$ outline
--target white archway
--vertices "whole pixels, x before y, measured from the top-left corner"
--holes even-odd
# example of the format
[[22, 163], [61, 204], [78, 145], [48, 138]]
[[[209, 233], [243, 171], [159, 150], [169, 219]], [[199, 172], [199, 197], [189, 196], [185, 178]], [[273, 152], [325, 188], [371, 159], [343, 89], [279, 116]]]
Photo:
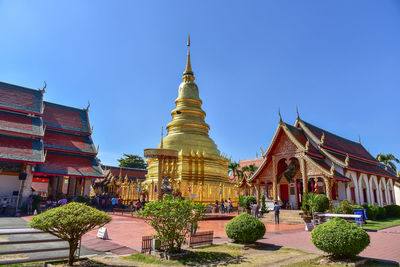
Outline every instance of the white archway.
[[371, 204], [376, 204], [380, 206], [382, 205], [381, 203], [381, 199], [379, 193], [379, 187], [378, 183], [377, 178], [376, 176], [370, 176], [369, 182], [370, 186], [370, 192], [371, 200]]
[[370, 204], [371, 203], [370, 190], [368, 180], [368, 178], [366, 174], [361, 174], [359, 178], [358, 184], [359, 192], [359, 199], [360, 205], [366, 204]]
[[387, 181], [386, 185], [387, 189], [387, 197], [388, 195], [387, 202], [389, 204], [394, 204], [394, 200], [395, 200], [393, 193], [394, 195], [394, 190], [393, 183], [392, 179], [388, 178]]
[[359, 197], [359, 191], [358, 187], [357, 176], [355, 172], [349, 171], [347, 171], [345, 176], [351, 179], [351, 182], [348, 183], [347, 192], [347, 197], [350, 202], [352, 200], [351, 191], [351, 187], [354, 187], [354, 200], [355, 204], [360, 204]]
[[379, 183], [379, 194], [381, 198], [381, 205], [379, 206], [383, 206], [387, 204], [387, 190], [386, 186], [385, 179], [384, 177], [381, 177]]

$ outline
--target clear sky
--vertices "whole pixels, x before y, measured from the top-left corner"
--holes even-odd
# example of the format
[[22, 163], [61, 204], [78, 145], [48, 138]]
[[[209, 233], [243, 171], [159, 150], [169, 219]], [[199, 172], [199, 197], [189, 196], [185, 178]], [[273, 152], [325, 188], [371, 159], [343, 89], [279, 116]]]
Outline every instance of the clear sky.
[[266, 149], [277, 127], [279, 106], [285, 122], [293, 124], [296, 118], [296, 104], [302, 119], [341, 136], [354, 140], [360, 135], [362, 143], [374, 155], [381, 152], [394, 154], [400, 157], [399, 123], [400, 75], [400, 1], [393, 0], [271, 1], [93, 1], [78, 0], [58, 1], [24, 1], [0, 0], [0, 80], [6, 82], [37, 89], [43, 87], [43, 80], [47, 81], [45, 100], [84, 109], [90, 99], [90, 119], [94, 129], [93, 140], [101, 146], [99, 156], [105, 164], [115, 164], [122, 153], [143, 154], [143, 149], [158, 146], [161, 128], [169, 122], [186, 60], [186, 37], [190, 31], [192, 44], [191, 49], [192, 66], [207, 115], [206, 121], [211, 127], [210, 135], [222, 151], [235, 160], [255, 157], [260, 148]]

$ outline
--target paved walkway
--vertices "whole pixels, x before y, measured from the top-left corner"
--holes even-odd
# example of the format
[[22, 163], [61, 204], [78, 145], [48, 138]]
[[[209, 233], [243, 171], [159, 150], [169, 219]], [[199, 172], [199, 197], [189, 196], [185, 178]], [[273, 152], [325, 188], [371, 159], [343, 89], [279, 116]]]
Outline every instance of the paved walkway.
[[[155, 233], [151, 226], [145, 223], [143, 219], [134, 218], [127, 216], [112, 215], [113, 220], [106, 226], [110, 240], [101, 240], [96, 237], [97, 229], [93, 230], [85, 235], [82, 240], [82, 244], [88, 248], [100, 251], [111, 251], [117, 254], [127, 254], [141, 250], [141, 237]], [[259, 242], [267, 244], [303, 250], [318, 253], [323, 253], [311, 243], [310, 232], [304, 231], [304, 225], [288, 224], [282, 223], [278, 225], [271, 223], [265, 223], [267, 231], [266, 235]], [[360, 255], [366, 257], [390, 261], [400, 262], [400, 226], [398, 226], [375, 232], [367, 232], [370, 236], [371, 240], [370, 246], [365, 249]], [[209, 221], [201, 221], [199, 224], [199, 231], [203, 231], [214, 230], [214, 243], [216, 244], [229, 241], [225, 233], [225, 226], [228, 220], [211, 220]]]
[[[123, 216], [113, 215], [113, 219], [110, 223], [106, 225], [110, 239], [109, 241], [96, 242], [96, 238], [97, 230], [94, 230], [85, 235], [83, 239], [83, 244], [88, 247], [93, 249], [100, 250], [102, 246], [113, 246], [106, 243], [109, 242], [133, 249], [140, 252], [141, 246], [141, 238], [145, 235], [150, 235], [154, 233], [153, 228], [140, 219]], [[304, 225], [287, 224], [281, 223], [279, 226], [272, 223], [265, 223], [267, 231], [266, 235], [259, 242], [272, 245], [298, 249], [319, 253], [323, 253], [312, 244], [309, 232], [304, 231]], [[400, 226], [374, 232], [369, 232], [371, 239], [371, 245], [361, 253], [361, 256], [391, 261], [400, 262]], [[214, 220], [210, 221], [201, 221], [199, 224], [199, 231], [203, 231], [214, 230], [214, 243], [218, 244], [224, 242], [229, 241], [225, 233], [225, 226], [228, 220]], [[92, 247], [94, 243], [98, 247]]]

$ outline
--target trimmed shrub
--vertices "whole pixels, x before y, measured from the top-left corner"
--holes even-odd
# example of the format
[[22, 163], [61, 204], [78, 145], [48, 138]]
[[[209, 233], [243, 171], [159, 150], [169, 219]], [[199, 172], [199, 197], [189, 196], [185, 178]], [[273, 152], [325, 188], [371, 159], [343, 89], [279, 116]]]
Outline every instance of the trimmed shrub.
[[112, 218], [104, 212], [98, 210], [81, 203], [71, 202], [69, 204], [55, 208], [50, 209], [45, 212], [33, 217], [29, 224], [33, 228], [38, 229], [56, 236], [68, 242], [69, 244], [69, 259], [68, 264], [72, 267], [74, 260], [74, 255], [79, 243], [79, 241], [83, 235], [97, 226], [103, 226], [112, 220]]
[[379, 207], [375, 205], [371, 204], [366, 204], [362, 206], [367, 210], [368, 219], [369, 218], [371, 220], [375, 220], [377, 216], [379, 211]]
[[329, 200], [326, 195], [323, 194], [319, 194], [315, 196], [314, 209], [315, 212], [324, 212], [329, 209]]
[[311, 236], [312, 241], [316, 247], [331, 255], [333, 258], [353, 258], [364, 250], [370, 244], [370, 237], [366, 232], [359, 227], [340, 218], [335, 218], [312, 229]]
[[364, 207], [357, 205], [352, 205], [353, 210], [356, 209], [364, 209]]
[[344, 214], [352, 214], [354, 213], [351, 203], [347, 200], [343, 200], [342, 203], [342, 209]]
[[234, 242], [245, 244], [253, 243], [264, 236], [266, 230], [265, 226], [261, 221], [254, 217], [246, 213], [242, 213], [231, 220], [226, 224], [225, 230], [228, 237], [234, 240]]
[[385, 205], [386, 212], [386, 216], [389, 217], [400, 217], [400, 206], [398, 205], [387, 205], [386, 207]]
[[245, 209], [246, 210], [250, 210], [250, 206], [253, 202], [257, 202], [256, 198], [252, 196], [240, 196], [239, 199], [239, 206]]
[[385, 207], [378, 207], [378, 211], [377, 218], [382, 219], [386, 218], [386, 211]]

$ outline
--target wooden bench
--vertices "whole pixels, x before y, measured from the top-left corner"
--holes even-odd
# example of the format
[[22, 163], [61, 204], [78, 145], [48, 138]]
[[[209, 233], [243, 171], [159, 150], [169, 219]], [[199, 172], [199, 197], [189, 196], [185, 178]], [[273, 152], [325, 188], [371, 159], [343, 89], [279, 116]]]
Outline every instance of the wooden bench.
[[125, 213], [130, 213], [133, 217], [133, 212], [137, 211], [134, 209], [126, 209], [118, 208], [114, 208], [113, 210], [113, 214], [117, 212], [119, 212], [123, 215]]
[[152, 242], [153, 236], [142, 236], [142, 244], [141, 253], [147, 252], [147, 253], [151, 251], [152, 247]]
[[213, 241], [213, 231], [206, 231], [204, 232], [197, 232], [197, 233], [193, 235], [192, 233], [190, 236], [189, 243], [189, 247], [193, 248], [193, 247], [197, 246], [208, 245], [212, 245]]

